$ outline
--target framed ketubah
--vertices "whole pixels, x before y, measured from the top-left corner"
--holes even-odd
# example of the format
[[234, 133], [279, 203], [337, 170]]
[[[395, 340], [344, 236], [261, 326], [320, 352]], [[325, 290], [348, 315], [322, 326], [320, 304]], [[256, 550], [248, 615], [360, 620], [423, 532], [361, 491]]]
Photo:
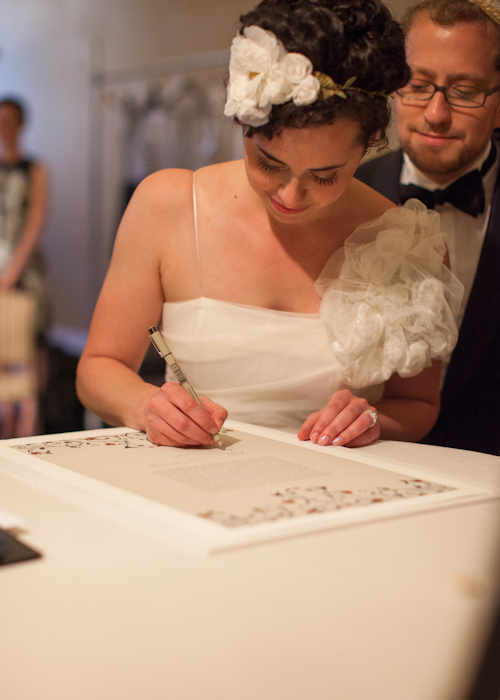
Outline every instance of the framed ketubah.
[[115, 428], [1, 441], [0, 447], [0, 469], [20, 476], [137, 529], [168, 542], [202, 552], [211, 552], [333, 528], [367, 524], [373, 521], [497, 496], [490, 490], [408, 465], [371, 456], [362, 448], [320, 447], [309, 442], [300, 442], [294, 435], [228, 420], [222, 436], [224, 447], [177, 448], [157, 446], [147, 440], [145, 434], [126, 428]]

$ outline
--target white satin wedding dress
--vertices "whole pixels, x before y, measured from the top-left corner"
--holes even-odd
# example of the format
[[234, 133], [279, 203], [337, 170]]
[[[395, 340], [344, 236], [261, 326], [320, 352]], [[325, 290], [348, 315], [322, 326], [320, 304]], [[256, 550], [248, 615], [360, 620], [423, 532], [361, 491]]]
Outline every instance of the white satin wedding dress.
[[[224, 406], [231, 419], [296, 432], [310, 413], [324, 407], [335, 391], [346, 386], [373, 405], [382, 397], [385, 381], [396, 371], [402, 376], [415, 376], [434, 359], [443, 357], [453, 349], [458, 337], [454, 317], [460, 305], [460, 284], [443, 263], [445, 252], [444, 234], [439, 231], [439, 216], [412, 199], [403, 209], [389, 209], [383, 216], [356, 229], [325, 267], [316, 285], [322, 300], [319, 314], [301, 314], [235, 304], [205, 297], [200, 274], [201, 297], [190, 300], [163, 304], [162, 331], [170, 348], [197, 392]], [[196, 198], [193, 181], [196, 247], [199, 262]], [[167, 381], [174, 378], [167, 372]]]

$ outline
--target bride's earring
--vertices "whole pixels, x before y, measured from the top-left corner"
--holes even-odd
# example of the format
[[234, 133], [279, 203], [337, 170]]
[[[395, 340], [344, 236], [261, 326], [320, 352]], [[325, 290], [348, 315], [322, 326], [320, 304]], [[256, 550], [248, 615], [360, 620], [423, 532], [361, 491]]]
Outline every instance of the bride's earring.
[[371, 146], [368, 146], [365, 151], [363, 155], [366, 156], [370, 153], [371, 149]]

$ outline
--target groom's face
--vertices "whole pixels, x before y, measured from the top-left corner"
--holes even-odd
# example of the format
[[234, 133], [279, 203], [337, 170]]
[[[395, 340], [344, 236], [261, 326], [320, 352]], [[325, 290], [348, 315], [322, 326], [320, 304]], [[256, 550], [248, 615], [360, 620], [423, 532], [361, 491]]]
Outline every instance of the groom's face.
[[[500, 93], [495, 93], [487, 97], [484, 106], [477, 108], [456, 107], [448, 104], [442, 92], [436, 92], [429, 101], [413, 101], [397, 96], [396, 105], [398, 131], [403, 149], [418, 168], [438, 183], [443, 183], [462, 174], [482, 154], [490, 140], [494, 128], [500, 126]], [[435, 24], [428, 16], [424, 15], [416, 19], [407, 36], [407, 59], [412, 71], [413, 77], [430, 81], [441, 86], [462, 85], [485, 89], [495, 87], [500, 84], [500, 73], [496, 67], [498, 51], [493, 33], [482, 23], [459, 23], [448, 27]]]

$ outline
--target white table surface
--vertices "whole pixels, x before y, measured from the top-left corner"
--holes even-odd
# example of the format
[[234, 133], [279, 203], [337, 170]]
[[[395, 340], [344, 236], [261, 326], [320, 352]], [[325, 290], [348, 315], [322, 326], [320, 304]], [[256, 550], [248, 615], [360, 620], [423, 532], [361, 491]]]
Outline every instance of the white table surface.
[[[201, 556], [167, 545], [0, 469], [0, 506], [26, 519], [22, 540], [45, 553], [42, 559], [0, 568], [0, 699], [7, 700], [336, 700], [458, 700], [466, 695], [468, 679], [479, 652], [496, 595], [500, 536], [500, 500], [474, 503], [244, 548], [210, 556]], [[382, 442], [362, 449], [368, 453], [487, 486], [500, 487], [500, 458], [471, 452], [393, 442]]]

